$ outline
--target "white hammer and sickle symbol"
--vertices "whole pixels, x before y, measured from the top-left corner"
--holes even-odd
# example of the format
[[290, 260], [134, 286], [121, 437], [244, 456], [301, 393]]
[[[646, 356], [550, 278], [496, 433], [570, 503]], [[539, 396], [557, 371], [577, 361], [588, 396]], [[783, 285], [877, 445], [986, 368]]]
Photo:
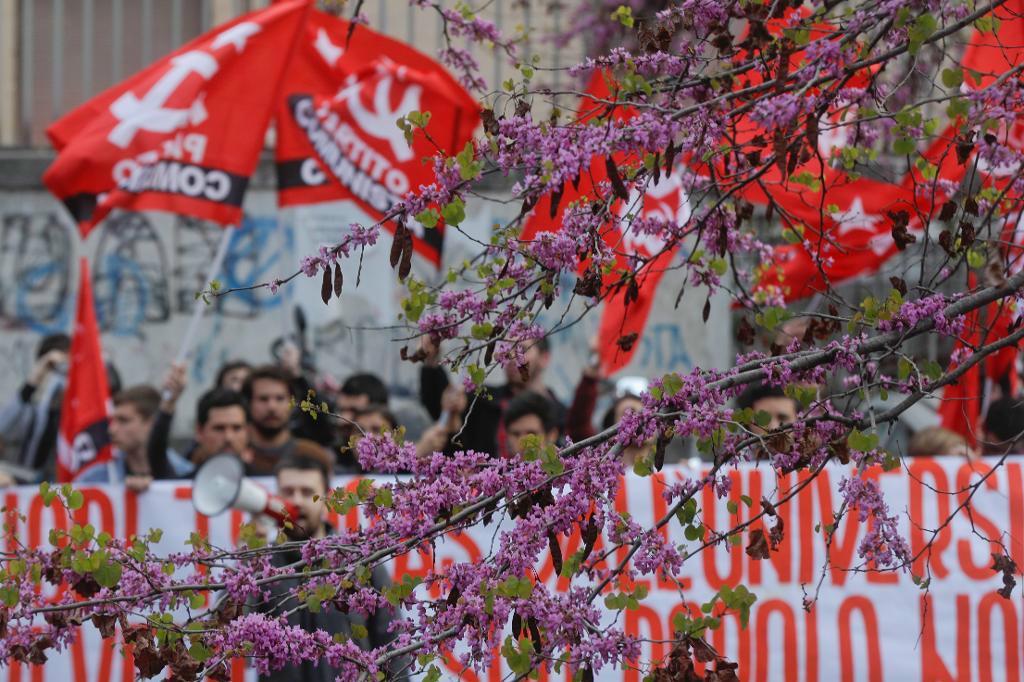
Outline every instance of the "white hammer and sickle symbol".
[[[165, 108], [165, 104], [193, 71], [208, 81], [219, 69], [218, 61], [209, 53], [197, 50], [191, 50], [171, 59], [169, 69], [149, 90], [141, 99], [131, 92], [126, 92], [111, 104], [110, 111], [119, 121], [108, 135], [108, 141], [120, 148], [127, 148], [139, 130], [161, 133], [168, 133], [188, 125], [196, 125], [208, 118], [201, 93], [186, 109]], [[222, 32], [212, 41], [212, 47], [216, 49], [226, 45], [232, 45], [238, 53], [242, 52], [249, 37], [261, 30], [259, 25], [251, 22], [244, 22]]]

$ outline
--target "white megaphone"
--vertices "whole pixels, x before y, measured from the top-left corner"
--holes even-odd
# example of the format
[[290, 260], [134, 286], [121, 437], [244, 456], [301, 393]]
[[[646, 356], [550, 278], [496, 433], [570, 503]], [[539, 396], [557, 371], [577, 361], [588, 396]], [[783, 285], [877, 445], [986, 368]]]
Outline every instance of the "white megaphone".
[[216, 516], [230, 509], [238, 509], [254, 515], [265, 515], [275, 520], [280, 527], [287, 522], [297, 525], [299, 517], [297, 506], [271, 493], [264, 487], [245, 477], [243, 462], [234, 454], [221, 454], [211, 458], [202, 464], [195, 474], [192, 489], [192, 500], [195, 510], [206, 516]]

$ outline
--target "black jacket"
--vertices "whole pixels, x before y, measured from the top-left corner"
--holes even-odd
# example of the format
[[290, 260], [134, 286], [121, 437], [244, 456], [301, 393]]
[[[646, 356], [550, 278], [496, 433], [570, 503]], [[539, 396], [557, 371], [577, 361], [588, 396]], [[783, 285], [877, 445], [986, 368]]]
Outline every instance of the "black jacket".
[[[468, 403], [463, 430], [450, 450], [470, 450], [487, 453], [493, 456], [502, 454], [505, 449], [504, 438], [505, 431], [502, 416], [507, 405], [513, 396], [511, 387], [507, 384], [497, 387], [487, 387], [490, 397], [467, 395]], [[430, 367], [423, 365], [420, 371], [421, 386], [420, 391], [421, 402], [435, 421], [440, 418], [442, 394], [450, 382], [446, 372], [442, 367]], [[547, 393], [561, 437], [565, 419], [565, 407], [548, 388]]]
[[[355, 614], [345, 614], [330, 606], [326, 606], [315, 614], [304, 607], [287, 616], [288, 623], [309, 632], [321, 629], [333, 636], [339, 633], [352, 639], [352, 624], [364, 625], [368, 633], [367, 637], [354, 639], [362, 649], [369, 649], [384, 646], [395, 638], [387, 629], [393, 615], [385, 609], [379, 610], [368, 619]], [[333, 682], [341, 672], [324, 661], [305, 661], [300, 665], [289, 665], [259, 678], [263, 682]], [[255, 606], [260, 610], [269, 614], [279, 614], [293, 609], [300, 601], [288, 593], [300, 583], [299, 578], [274, 582], [270, 587], [271, 599]], [[384, 568], [379, 566], [372, 572], [372, 582], [375, 589], [381, 590], [390, 584], [390, 580]], [[301, 557], [298, 551], [276, 554], [273, 563], [277, 566], [283, 566], [299, 561]], [[391, 670], [398, 674], [404, 672], [407, 661], [400, 658], [392, 661]], [[328, 526], [328, 533], [334, 533], [333, 527]]]

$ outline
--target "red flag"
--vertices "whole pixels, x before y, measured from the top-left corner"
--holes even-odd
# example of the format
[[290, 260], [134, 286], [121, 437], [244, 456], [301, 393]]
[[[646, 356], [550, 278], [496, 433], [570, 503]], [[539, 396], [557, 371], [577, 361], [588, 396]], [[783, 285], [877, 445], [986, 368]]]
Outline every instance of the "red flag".
[[[598, 333], [601, 343], [599, 350], [602, 370], [607, 376], [621, 369], [629, 363], [637, 350], [662, 276], [674, 257], [676, 249], [665, 250], [665, 241], [649, 233], [632, 229], [634, 223], [653, 220], [672, 225], [685, 225], [690, 216], [689, 196], [680, 171], [676, 171], [645, 187], [642, 199], [639, 187], [632, 188], [628, 201], [616, 201], [613, 206], [621, 219], [628, 212], [636, 212], [637, 216], [626, 231], [608, 228], [602, 232], [603, 241], [618, 255], [615, 271], [602, 277], [602, 291], [606, 292]], [[552, 216], [550, 195], [542, 196], [527, 220], [520, 238], [525, 241], [535, 239], [541, 232], [556, 232], [562, 228], [565, 208], [583, 196], [592, 195], [598, 185], [608, 180], [607, 162], [603, 156], [594, 156], [588, 170], [581, 174], [578, 185], [566, 184], [558, 208]], [[576, 121], [583, 122], [600, 115], [607, 109], [603, 102], [614, 99], [611, 75], [604, 71], [594, 71], [585, 91]], [[646, 262], [631, 284], [621, 285], [621, 274], [637, 267]], [[624, 120], [635, 114], [633, 108], [620, 106], [613, 111], [613, 119]], [[615, 164], [627, 163], [626, 155], [615, 155]], [[579, 267], [581, 276], [588, 267], [585, 260]]]
[[[990, 355], [966, 371], [955, 384], [950, 384], [943, 389], [942, 399], [938, 410], [942, 426], [963, 435], [973, 447], [978, 444], [978, 429], [986, 398], [993, 385], [1001, 385], [1008, 396], [1019, 395], [1020, 384], [1016, 368], [1017, 347], [1009, 346]], [[1010, 301], [991, 303], [985, 308], [986, 320], [983, 324], [978, 309], [968, 313], [964, 332], [954, 345], [954, 355], [966, 352], [968, 357], [972, 349], [995, 341], [1008, 335], [1016, 313]], [[971, 287], [975, 283], [971, 275]], [[955, 369], [955, 365], [951, 365], [950, 370]]]
[[813, 205], [798, 201], [789, 201], [786, 221], [790, 226], [789, 234], [801, 236], [801, 242], [775, 247], [776, 262], [761, 265], [758, 290], [773, 290], [782, 294], [787, 302], [809, 296], [856, 276], [874, 273], [899, 250], [893, 235], [894, 229], [906, 240], [922, 237], [921, 223], [912, 189], [859, 177], [856, 181], [836, 185], [817, 197]]
[[[592, 196], [597, 185], [608, 179], [605, 158], [596, 155], [592, 160], [589, 168], [580, 174], [578, 186], [567, 183], [564, 188], [557, 211], [552, 216], [551, 207], [552, 195], [546, 194], [541, 197], [524, 224], [520, 239], [524, 241], [533, 240], [540, 232], [558, 232], [562, 226], [565, 208], [583, 196]], [[577, 123], [584, 123], [602, 113], [606, 106], [601, 102], [613, 99], [613, 95], [610, 87], [611, 75], [605, 71], [595, 69], [580, 101], [580, 109], [577, 115]], [[629, 107], [618, 107], [615, 111], [614, 118], [627, 118], [633, 115]]]
[[[671, 263], [676, 252], [675, 248], [666, 250], [663, 239], [647, 234], [639, 234], [629, 230], [625, 234], [615, 231], [616, 248], [620, 255], [620, 268], [630, 267], [638, 258], [648, 262], [637, 276], [635, 286], [631, 291], [628, 285], [620, 288], [605, 299], [598, 334], [601, 344], [599, 351], [603, 373], [608, 376], [628, 365], [639, 346], [639, 340], [645, 327], [662, 276]], [[672, 225], [685, 225], [691, 214], [688, 194], [679, 171], [648, 187], [637, 217], [637, 221], [655, 221]], [[619, 213], [634, 210], [641, 196], [635, 188], [629, 200], [620, 206]]]
[[975, 31], [962, 59], [962, 66], [965, 71], [965, 82], [969, 87], [977, 89], [986, 87], [1024, 62], [1024, 0], [1009, 0], [996, 7], [989, 16], [993, 16], [999, 21], [998, 28], [993, 24], [990, 31]]
[[[423, 160], [440, 152], [450, 156], [462, 150], [479, 124], [480, 112], [477, 102], [441, 65], [415, 49], [362, 26], [356, 27], [347, 46], [348, 22], [321, 11], [314, 11], [297, 49], [277, 112], [277, 163], [280, 205], [287, 206], [352, 199], [375, 220], [381, 219], [394, 203], [434, 179], [434, 166]], [[408, 226], [417, 231], [413, 247], [439, 267], [444, 228], [422, 230], [417, 222]], [[416, 130], [412, 146], [395, 123], [410, 112], [431, 112], [425, 135]]]
[[110, 462], [112, 456], [108, 427], [110, 396], [101, 348], [99, 329], [95, 313], [87, 259], [81, 258], [80, 263], [80, 282], [75, 326], [72, 335], [68, 376], [61, 409], [58, 442], [57, 473], [58, 482], [72, 482], [87, 469]]
[[291, 0], [242, 16], [200, 37], [122, 83], [111, 88], [67, 114], [46, 131], [60, 154], [44, 175], [44, 183], [68, 207], [85, 236], [113, 207], [131, 210], [166, 210], [228, 225], [240, 222], [242, 197], [263, 145], [266, 130], [292, 50], [309, 9], [309, 0]]
[[[727, 166], [730, 158], [738, 159], [741, 154], [757, 166], [773, 152], [777, 161], [759, 174], [756, 182], [748, 182], [736, 190], [735, 195], [756, 204], [766, 204], [773, 201], [785, 210], [791, 202], [813, 203], [820, 195], [819, 182], [826, 187], [847, 181], [845, 171], [836, 166], [836, 158], [842, 150], [851, 144], [848, 122], [856, 118], [856, 106], [829, 108], [816, 119], [809, 117], [803, 129], [769, 130], [756, 123], [749, 112], [738, 117], [730, 127], [730, 135], [722, 143], [739, 148], [734, 156], [718, 156], [716, 163], [724, 177], [732, 176], [735, 170]], [[839, 50], [842, 34], [832, 23], [821, 21], [807, 24], [812, 12], [805, 7], [784, 10], [783, 17], [769, 18], [760, 29], [780, 42], [787, 33], [799, 30], [805, 33], [803, 47], [788, 54], [786, 72], [794, 72], [801, 68], [807, 68], [806, 46], [832, 45]], [[736, 78], [735, 88], [745, 89], [764, 84], [763, 78], [757, 69], [746, 70]], [[846, 83], [846, 87], [864, 87], [870, 82], [869, 74], [878, 67], [855, 72]], [[743, 64], [762, 57], [753, 55], [746, 49], [737, 54], [736, 64]], [[804, 145], [792, 145], [793, 141], [804, 136], [817, 153], [804, 154]], [[741, 35], [741, 46], [750, 40], [750, 26]], [[812, 87], [805, 96], [818, 95], [818, 89]]]

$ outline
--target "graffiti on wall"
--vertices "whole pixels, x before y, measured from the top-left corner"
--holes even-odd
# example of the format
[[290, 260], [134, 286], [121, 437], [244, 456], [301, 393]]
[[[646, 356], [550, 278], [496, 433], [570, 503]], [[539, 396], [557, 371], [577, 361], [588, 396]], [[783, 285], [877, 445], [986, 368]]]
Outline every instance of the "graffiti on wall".
[[73, 260], [74, 240], [68, 225], [59, 219], [56, 212], [11, 212], [3, 215], [0, 221], [0, 324], [5, 328], [24, 328], [42, 334], [66, 330], [70, 321], [70, 291]]

